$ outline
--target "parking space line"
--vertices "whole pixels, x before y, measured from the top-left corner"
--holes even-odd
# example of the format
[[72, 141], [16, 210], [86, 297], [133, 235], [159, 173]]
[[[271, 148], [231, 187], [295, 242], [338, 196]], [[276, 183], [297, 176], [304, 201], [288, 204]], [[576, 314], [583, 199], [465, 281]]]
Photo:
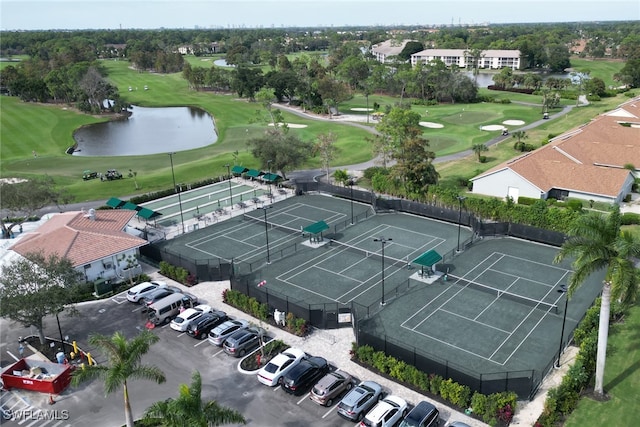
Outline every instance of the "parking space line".
[[207, 342], [209, 342], [205, 339], [203, 340], [202, 340], [194, 345], [194, 347], [197, 347]]
[[334, 410], [337, 406], [337, 404], [335, 404], [322, 416], [322, 420], [323, 419], [333, 412]]
[[9, 351], [8, 350], [6, 351], [8, 355], [14, 359], [16, 361], [21, 360], [18, 358]]
[[308, 393], [303, 397], [302, 398], [302, 399], [297, 402], [297, 405], [299, 405], [304, 401], [310, 396], [310, 393]]
[[214, 357], [224, 352], [224, 350], [221, 350], [211, 356], [212, 357]]

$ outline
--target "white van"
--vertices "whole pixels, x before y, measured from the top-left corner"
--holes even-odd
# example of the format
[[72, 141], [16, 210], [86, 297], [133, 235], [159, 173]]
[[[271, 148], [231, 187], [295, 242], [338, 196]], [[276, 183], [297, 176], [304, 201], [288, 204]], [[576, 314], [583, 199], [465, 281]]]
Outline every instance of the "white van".
[[185, 294], [176, 292], [150, 305], [147, 312], [149, 320], [156, 325], [167, 323], [179, 314], [182, 308], [191, 308], [197, 304], [197, 299]]

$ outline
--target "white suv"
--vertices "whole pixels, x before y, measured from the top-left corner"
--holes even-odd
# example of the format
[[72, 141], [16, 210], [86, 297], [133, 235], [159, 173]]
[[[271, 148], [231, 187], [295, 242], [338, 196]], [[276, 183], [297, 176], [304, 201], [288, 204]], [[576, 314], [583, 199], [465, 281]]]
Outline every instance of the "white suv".
[[393, 427], [406, 416], [408, 406], [406, 400], [394, 395], [390, 395], [379, 401], [360, 423], [360, 427]]
[[204, 313], [209, 313], [213, 311], [211, 306], [202, 304], [192, 308], [188, 308], [179, 314], [176, 318], [171, 321], [170, 326], [173, 329], [180, 332], [185, 332], [190, 324], [197, 319]]
[[127, 300], [134, 303], [138, 303], [142, 302], [142, 298], [147, 296], [160, 287], [166, 287], [166, 283], [159, 281], [152, 281], [150, 282], [143, 282], [139, 284], [134, 286], [127, 291]]

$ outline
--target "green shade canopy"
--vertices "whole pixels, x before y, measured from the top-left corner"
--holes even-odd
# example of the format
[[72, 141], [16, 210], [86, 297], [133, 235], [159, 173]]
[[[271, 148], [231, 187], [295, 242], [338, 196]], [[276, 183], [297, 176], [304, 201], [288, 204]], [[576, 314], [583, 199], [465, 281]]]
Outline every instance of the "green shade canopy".
[[262, 176], [262, 180], [268, 182], [275, 182], [283, 178], [278, 175], [273, 173], [266, 173]]
[[321, 232], [330, 228], [326, 222], [322, 221], [319, 221], [315, 223], [308, 226], [303, 229], [304, 232], [310, 234], [315, 235]]
[[128, 210], [133, 210], [138, 211], [143, 208], [131, 202], [127, 202], [120, 208]]
[[112, 197], [106, 203], [106, 205], [111, 207], [115, 209], [120, 208], [124, 205], [125, 205], [126, 202], [118, 198]]
[[150, 209], [142, 207], [138, 212], [138, 216], [148, 220], [148, 219], [152, 219], [161, 215], [162, 215], [160, 212], [154, 211]]
[[247, 176], [252, 178], [256, 178], [260, 177], [261, 174], [262, 176], [262, 172], [258, 170], [253, 169], [249, 169], [246, 174]]
[[424, 253], [412, 261], [412, 263], [425, 267], [431, 267], [442, 259], [442, 257], [439, 253], [434, 250], [429, 251]]
[[245, 167], [236, 165], [231, 169], [231, 173], [234, 174], [239, 175], [244, 173], [248, 171], [249, 169]]

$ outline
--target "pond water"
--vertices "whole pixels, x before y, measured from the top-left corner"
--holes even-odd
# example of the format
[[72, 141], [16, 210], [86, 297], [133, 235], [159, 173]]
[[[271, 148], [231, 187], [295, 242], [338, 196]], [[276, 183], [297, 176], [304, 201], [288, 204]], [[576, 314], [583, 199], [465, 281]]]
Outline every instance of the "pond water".
[[[494, 85], [493, 76], [497, 73], [487, 73], [479, 72], [476, 79], [479, 88], [485, 88], [490, 85]], [[550, 77], [566, 79], [572, 77], [567, 73], [544, 73], [546, 74], [541, 74], [543, 81]], [[470, 79], [474, 80], [473, 72], [464, 72]]]
[[214, 63], [216, 66], [225, 67], [234, 67], [236, 66], [227, 64], [226, 60], [224, 59], [218, 59], [214, 61]]
[[217, 135], [212, 117], [205, 110], [189, 107], [148, 108], [135, 106], [131, 109], [132, 113], [128, 119], [95, 124], [78, 129], [74, 134], [74, 139], [78, 145], [72, 155], [81, 156], [119, 156], [142, 155], [182, 151], [206, 146], [217, 142]]

